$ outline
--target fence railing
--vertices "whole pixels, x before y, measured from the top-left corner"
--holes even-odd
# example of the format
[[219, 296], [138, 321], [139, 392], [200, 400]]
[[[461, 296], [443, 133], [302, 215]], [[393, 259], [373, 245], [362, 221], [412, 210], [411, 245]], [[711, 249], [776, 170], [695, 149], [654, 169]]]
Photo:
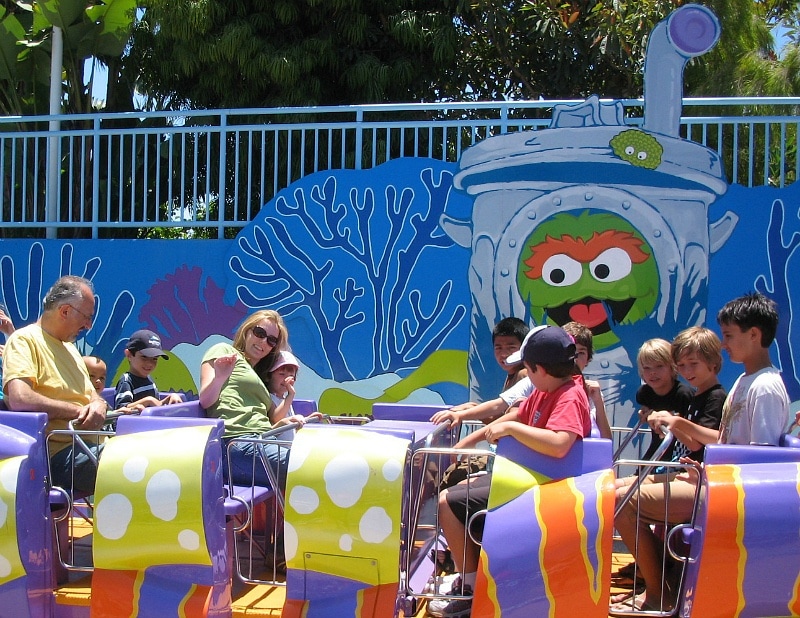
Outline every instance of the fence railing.
[[[293, 108], [75, 115], [0, 118], [0, 233], [8, 237], [50, 236], [107, 238], [161, 235], [169, 237], [232, 237], [257, 214], [262, 205], [291, 183], [313, 172], [338, 169], [367, 169], [400, 157], [429, 157], [456, 163], [464, 150], [491, 135], [548, 128], [554, 105], [577, 101], [532, 101], [526, 102], [372, 105], [345, 107]], [[681, 135], [721, 153], [729, 182], [748, 186], [793, 184], [800, 170], [797, 148], [799, 98], [719, 98], [715, 99], [684, 99]], [[643, 100], [622, 100], [628, 125], [642, 124]], [[49, 129], [51, 121], [61, 127], [55, 132]]]

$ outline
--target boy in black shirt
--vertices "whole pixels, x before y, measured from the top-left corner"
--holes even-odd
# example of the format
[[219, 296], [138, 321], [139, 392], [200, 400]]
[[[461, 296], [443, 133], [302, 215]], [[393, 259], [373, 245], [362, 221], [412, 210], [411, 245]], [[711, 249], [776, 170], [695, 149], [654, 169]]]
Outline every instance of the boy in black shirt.
[[125, 350], [125, 355], [129, 362], [129, 371], [121, 376], [116, 386], [114, 409], [126, 408], [135, 410], [150, 406], [177, 403], [182, 401], [181, 396], [173, 392], [162, 399], [156, 385], [149, 376], [156, 367], [159, 358], [169, 359], [161, 347], [161, 340], [157, 334], [148, 330], [138, 330], [131, 336]]
[[[645, 421], [652, 411], [664, 410], [686, 416], [693, 394], [692, 390], [677, 379], [678, 374], [672, 355], [671, 343], [663, 339], [650, 339], [642, 345], [637, 355], [637, 363], [640, 376], [645, 383], [636, 392], [636, 401], [641, 407], [640, 418]], [[651, 459], [661, 442], [661, 438], [653, 433], [653, 439], [642, 459]], [[661, 458], [667, 461], [671, 459], [671, 448]]]

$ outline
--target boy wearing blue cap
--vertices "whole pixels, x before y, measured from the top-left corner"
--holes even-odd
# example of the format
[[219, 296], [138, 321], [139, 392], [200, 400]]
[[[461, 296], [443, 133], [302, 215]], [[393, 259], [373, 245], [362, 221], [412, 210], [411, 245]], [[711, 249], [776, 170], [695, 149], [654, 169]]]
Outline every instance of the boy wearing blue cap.
[[[456, 448], [471, 448], [482, 439], [495, 444], [502, 436], [512, 436], [529, 448], [549, 456], [560, 458], [565, 456], [576, 441], [590, 435], [591, 425], [588, 400], [583, 381], [575, 365], [576, 345], [571, 336], [558, 326], [541, 326], [531, 330], [525, 338], [519, 352], [507, 358], [508, 363], [522, 361], [535, 390], [518, 408], [514, 408], [482, 429], [472, 433], [457, 444]], [[451, 595], [470, 596], [475, 583], [480, 548], [465, 533], [466, 522], [471, 515], [487, 507], [491, 477], [490, 473], [449, 488], [439, 495], [439, 520], [454, 561], [462, 577], [454, 583]], [[471, 611], [471, 599], [443, 599], [430, 602], [427, 608], [428, 615], [445, 618], [468, 617]], [[473, 525], [472, 530], [479, 534], [483, 534], [480, 525]]]
[[129, 370], [120, 377], [116, 387], [114, 408], [118, 410], [123, 408], [133, 410], [140, 410], [144, 407], [155, 406], [166, 404], [178, 403], [182, 401], [180, 395], [173, 393], [161, 398], [158, 390], [150, 375], [156, 367], [159, 358], [169, 359], [167, 355], [161, 348], [161, 341], [158, 335], [152, 331], [143, 329], [132, 334], [126, 346], [125, 355], [129, 362]]

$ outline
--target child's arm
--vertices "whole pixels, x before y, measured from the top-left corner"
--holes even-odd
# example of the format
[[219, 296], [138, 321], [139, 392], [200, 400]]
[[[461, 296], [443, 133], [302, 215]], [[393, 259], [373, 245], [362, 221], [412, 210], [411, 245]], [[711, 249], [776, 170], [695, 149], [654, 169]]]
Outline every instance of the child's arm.
[[592, 380], [585, 380], [586, 389], [590, 400], [594, 403], [595, 407], [596, 424], [602, 438], [611, 439], [612, 434], [609, 422], [606, 414], [602, 391], [599, 382]]
[[571, 431], [553, 430], [543, 428], [533, 427], [517, 421], [503, 421], [499, 419], [485, 428], [485, 439], [491, 443], [496, 443], [502, 436], [512, 436], [525, 446], [542, 454], [557, 458], [563, 458], [568, 452], [579, 436]]
[[682, 417], [666, 411], [656, 411], [649, 414], [648, 421], [653, 431], [663, 437], [661, 426], [666, 425], [675, 438], [681, 442], [692, 451], [698, 450], [707, 444], [716, 442], [719, 437], [719, 430], [702, 426], [694, 423]]
[[470, 401], [454, 406], [450, 408], [451, 411], [458, 412], [463, 411], [476, 406], [479, 405], [478, 402], [472, 402]]
[[130, 406], [133, 401], [133, 392], [132, 385], [127, 374], [124, 373], [120, 378], [116, 386], [114, 402], [114, 409], [121, 409]]
[[488, 425], [477, 430], [469, 434], [454, 445], [454, 448], [472, 448], [480, 442], [487, 439], [487, 430], [491, 427], [502, 422], [514, 422], [519, 423], [518, 411], [518, 407], [511, 407], [505, 414]]
[[287, 393], [285, 397], [278, 405], [273, 408], [270, 422], [274, 424], [287, 417], [292, 409], [292, 405], [295, 394], [295, 377], [290, 375], [285, 378], [284, 383], [287, 389]]
[[461, 410], [453, 408], [436, 412], [429, 420], [437, 425], [448, 420], [454, 425], [458, 424], [466, 420], [485, 420], [503, 414], [509, 407], [502, 398], [498, 398]]

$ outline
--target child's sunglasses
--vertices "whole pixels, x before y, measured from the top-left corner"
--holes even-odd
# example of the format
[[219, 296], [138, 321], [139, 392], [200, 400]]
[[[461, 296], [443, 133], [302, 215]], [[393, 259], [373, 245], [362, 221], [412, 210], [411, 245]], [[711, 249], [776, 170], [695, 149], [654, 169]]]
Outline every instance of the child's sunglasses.
[[274, 348], [278, 344], [279, 340], [276, 336], [268, 334], [265, 329], [259, 326], [252, 327], [252, 332], [254, 336], [260, 339], [266, 340], [267, 344]]

